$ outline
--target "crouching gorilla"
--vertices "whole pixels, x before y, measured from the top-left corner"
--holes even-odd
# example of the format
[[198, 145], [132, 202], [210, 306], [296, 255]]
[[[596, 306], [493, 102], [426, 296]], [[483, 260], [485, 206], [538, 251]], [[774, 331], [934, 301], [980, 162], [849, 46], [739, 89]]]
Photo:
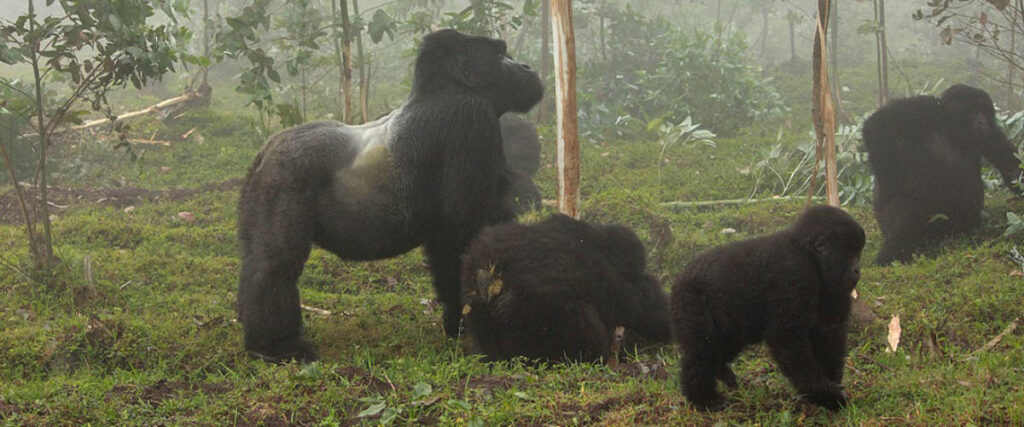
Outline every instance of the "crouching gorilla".
[[515, 200], [517, 213], [522, 213], [534, 208], [540, 208], [542, 198], [539, 190], [531, 179], [539, 169], [541, 148], [538, 134], [535, 125], [515, 114], [510, 114], [501, 115], [500, 121], [503, 150], [510, 172], [510, 179], [511, 193]]
[[1020, 194], [1020, 189], [1015, 182], [1021, 175], [1020, 162], [1015, 156], [1016, 150], [995, 122], [993, 103], [988, 94], [982, 90], [962, 85], [956, 85], [947, 89], [940, 99], [930, 96], [920, 96], [893, 101], [871, 115], [863, 125], [863, 138], [876, 181], [874, 209], [884, 240], [875, 264], [887, 264], [893, 261], [908, 262], [913, 254], [936, 240], [973, 229], [980, 224], [984, 198], [984, 186], [981, 177], [980, 160], [983, 156], [1000, 172], [1007, 186]]
[[314, 243], [346, 260], [371, 260], [396, 256], [424, 244], [437, 296], [444, 307], [444, 328], [449, 335], [456, 336], [460, 317], [459, 255], [482, 227], [515, 218], [507, 193], [509, 184], [502, 150], [498, 118], [507, 111], [526, 112], [542, 98], [542, 81], [529, 67], [508, 57], [504, 41], [444, 30], [425, 36], [416, 59], [410, 96], [401, 107], [381, 119], [356, 127], [326, 120], [290, 128], [271, 137], [256, 158], [242, 189], [238, 235], [242, 254], [238, 304], [247, 349], [254, 356], [270, 361], [315, 359], [314, 350], [302, 339], [299, 294], [296, 283]]
[[772, 235], [729, 244], [699, 255], [675, 282], [671, 297], [674, 332], [683, 353], [680, 376], [683, 393], [692, 404], [703, 410], [719, 409], [725, 401], [716, 388], [718, 379], [730, 387], [736, 387], [736, 377], [728, 365], [746, 346], [764, 341], [782, 372], [799, 392], [810, 402], [832, 409], [844, 406], [848, 397], [841, 384], [846, 350], [847, 323], [851, 307], [851, 292], [859, 280], [859, 257], [865, 242], [864, 230], [850, 215], [837, 208], [822, 206], [807, 209], [792, 227]]
[[546, 361], [590, 361], [609, 357], [615, 328], [621, 326], [649, 341], [669, 341], [670, 323], [667, 298], [656, 280], [645, 272], [646, 263], [643, 245], [631, 230], [619, 225], [603, 226], [591, 225], [563, 215], [557, 215], [535, 225], [508, 224], [486, 228], [471, 245], [463, 257], [462, 284], [465, 318], [465, 329], [470, 337], [472, 350], [485, 355], [487, 360], [502, 360], [517, 356]]

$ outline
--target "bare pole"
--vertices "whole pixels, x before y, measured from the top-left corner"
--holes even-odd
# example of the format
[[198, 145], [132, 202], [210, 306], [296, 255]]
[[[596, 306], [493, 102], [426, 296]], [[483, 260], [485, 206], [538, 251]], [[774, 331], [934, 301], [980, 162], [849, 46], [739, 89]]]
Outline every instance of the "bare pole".
[[[823, 157], [826, 165], [826, 197], [829, 205], [839, 207], [840, 203], [838, 191], [835, 137], [835, 114], [833, 106], [827, 72], [827, 34], [830, 4], [830, 0], [818, 0], [818, 15], [813, 50], [813, 121], [818, 143], [818, 152], [815, 169], [815, 176], [817, 171], [817, 164]], [[814, 191], [812, 184], [810, 191]]]
[[[549, 30], [551, 27], [551, 7], [550, 0], [542, 0], [541, 15], [541, 49], [540, 68], [539, 72], [541, 80], [546, 83], [548, 73], [551, 67], [550, 60], [550, 34]], [[547, 104], [543, 98], [537, 109], [537, 122], [539, 123], [547, 119]]]
[[554, 54], [558, 139], [559, 211], [575, 218], [579, 218], [579, 194], [580, 172], [576, 90], [576, 64], [574, 31], [572, 17], [571, 0], [551, 0], [552, 35], [555, 47]]

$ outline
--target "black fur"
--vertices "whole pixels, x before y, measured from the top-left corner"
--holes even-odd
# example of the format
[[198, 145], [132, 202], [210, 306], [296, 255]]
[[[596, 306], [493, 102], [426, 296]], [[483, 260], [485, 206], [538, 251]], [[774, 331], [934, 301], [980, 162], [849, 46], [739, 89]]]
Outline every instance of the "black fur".
[[680, 376], [683, 393], [695, 407], [706, 410], [720, 408], [725, 401], [716, 388], [717, 379], [733, 388], [737, 379], [728, 365], [748, 345], [765, 341], [781, 371], [804, 397], [814, 403], [834, 410], [844, 405], [848, 398], [841, 384], [846, 351], [845, 344], [851, 301], [850, 293], [859, 281], [859, 257], [865, 242], [864, 230], [851, 216], [837, 208], [821, 206], [807, 209], [792, 227], [771, 235], [725, 245], [698, 256], [675, 282], [671, 295], [673, 324], [677, 339], [683, 353]]
[[501, 132], [505, 158], [512, 173], [511, 178], [511, 192], [516, 201], [517, 213], [522, 213], [540, 206], [542, 200], [540, 192], [531, 179], [539, 169], [541, 148], [538, 134], [535, 126], [530, 122], [515, 114], [510, 113], [504, 115], [500, 118]]
[[415, 63], [412, 92], [405, 104], [385, 117], [358, 127], [334, 122], [316, 122], [288, 129], [271, 137], [257, 157], [242, 189], [238, 235], [242, 253], [238, 306], [245, 336], [245, 346], [254, 356], [273, 361], [316, 358], [312, 349], [301, 337], [301, 317], [297, 281], [313, 243], [349, 260], [370, 260], [397, 256], [422, 244], [429, 259], [436, 293], [444, 308], [444, 326], [448, 335], [456, 335], [460, 318], [459, 257], [466, 246], [485, 225], [508, 221], [515, 217], [507, 194], [509, 181], [501, 146], [498, 118], [507, 111], [525, 112], [539, 101], [544, 90], [536, 73], [523, 64], [510, 59], [501, 40], [467, 36], [448, 29], [424, 37]]
[[485, 355], [488, 360], [502, 360], [517, 356], [549, 361], [577, 360], [588, 361], [609, 357], [615, 327], [622, 326], [650, 341], [669, 341], [670, 323], [667, 300], [657, 281], [645, 272], [646, 264], [644, 248], [634, 233], [621, 225], [600, 226], [588, 224], [563, 215], [556, 215], [536, 225], [511, 224], [489, 227], [482, 232], [463, 256], [462, 286], [464, 303], [468, 306], [464, 327], [472, 340], [472, 350]]
[[937, 240], [973, 229], [980, 224], [984, 195], [980, 161], [983, 156], [1000, 171], [1007, 186], [1020, 193], [1014, 182], [1021, 176], [1020, 161], [1015, 157], [1016, 149], [1008, 140], [995, 121], [993, 104], [988, 94], [982, 90], [962, 85], [955, 85], [946, 90], [940, 99], [930, 96], [920, 96], [893, 101], [871, 115], [863, 125], [863, 137], [876, 182], [874, 210], [885, 241], [875, 261], [879, 264], [909, 261], [914, 254]]

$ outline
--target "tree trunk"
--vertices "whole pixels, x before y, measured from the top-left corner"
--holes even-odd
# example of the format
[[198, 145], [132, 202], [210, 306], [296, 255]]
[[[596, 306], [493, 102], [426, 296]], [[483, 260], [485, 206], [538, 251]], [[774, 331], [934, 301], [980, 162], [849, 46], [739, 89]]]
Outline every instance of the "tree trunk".
[[832, 35], [828, 38], [831, 40], [831, 49], [830, 53], [831, 61], [831, 77], [836, 110], [839, 117], [844, 117], [841, 97], [842, 87], [840, 81], [838, 50], [838, 30], [839, 26], [838, 7], [838, 0], [832, 0], [830, 6], [830, 11], [831, 15], [829, 19], [831, 26]]
[[602, 57], [602, 61], [606, 62], [608, 61], [606, 44], [605, 37], [605, 14], [607, 6], [607, 2], [606, 0], [602, 2], [600, 11], [599, 12], [599, 40], [601, 53]]
[[[829, 88], [826, 57], [827, 34], [830, 0], [818, 0], [818, 14], [813, 49], [813, 122], [815, 129], [819, 148], [815, 165], [815, 178], [819, 162], [823, 158], [826, 164], [826, 197], [829, 205], [838, 207], [840, 203], [838, 192], [835, 138], [835, 115]], [[813, 183], [809, 191], [814, 192]]]
[[878, 104], [880, 108], [888, 102], [888, 82], [887, 59], [887, 47], [885, 35], [885, 23], [884, 0], [875, 0], [875, 16], [878, 27], [876, 34], [877, 63], [878, 83]]
[[[364, 29], [360, 28], [356, 35], [357, 53], [359, 80], [360, 107], [363, 123], [368, 122], [368, 87], [369, 85], [366, 73], [366, 58], [364, 54], [364, 48], [361, 35]], [[353, 15], [358, 17], [360, 16], [358, 0], [352, 0], [353, 11]]]
[[[346, 123], [351, 123], [351, 77], [352, 73], [351, 58], [350, 28], [347, 7], [347, 0], [331, 0], [332, 16], [332, 22], [334, 27], [333, 36], [339, 69], [339, 118]], [[342, 36], [340, 41], [336, 30], [340, 24], [342, 31]]]
[[580, 172], [576, 93], [576, 65], [574, 31], [572, 17], [571, 0], [551, 0], [552, 36], [556, 47], [554, 56], [556, 91], [556, 108], [558, 128], [559, 208], [560, 212], [579, 219], [579, 192]]
[[[1006, 85], [1007, 89], [1007, 107], [1011, 110], [1017, 110], [1017, 105], [1014, 85], [1016, 64], [1012, 63], [1015, 61], [1008, 61], [1007, 81]], [[1016, 57], [1015, 44], [1016, 26], [1012, 19], [1009, 24], [1010, 30], [1010, 46], [1009, 50], [1011, 59]], [[1010, 17], [1015, 16], [1011, 12]]]
[[[542, 0], [541, 15], [541, 33], [540, 68], [539, 72], [541, 80], [546, 84], [548, 73], [551, 67], [550, 54], [550, 38], [552, 29], [551, 20], [551, 0]], [[537, 122], [543, 122], [548, 117], [546, 100], [542, 99], [537, 109]]]
[[789, 27], [790, 42], [791, 52], [791, 61], [797, 61], [797, 55], [795, 45], [795, 19], [788, 19]]
[[766, 43], [768, 35], [769, 17], [769, 10], [766, 6], [762, 11], [762, 28], [760, 34], [759, 42], [760, 46], [759, 53], [759, 58], [763, 60], [765, 58], [767, 45]]
[[[49, 216], [47, 179], [48, 175], [47, 161], [48, 157], [48, 146], [50, 142], [50, 137], [44, 115], [45, 109], [42, 90], [42, 77], [40, 73], [38, 47], [33, 45], [29, 50], [31, 54], [32, 69], [34, 77], [35, 89], [35, 106], [37, 114], [37, 124], [39, 143], [36, 177], [38, 192], [38, 204], [35, 212], [37, 221], [43, 225], [43, 238], [41, 243], [43, 247], [36, 250], [42, 256], [35, 260], [37, 268], [50, 266], [53, 256], [51, 225]], [[35, 25], [34, 2], [29, 0], [29, 15], [33, 18], [29, 20], [33, 32]]]

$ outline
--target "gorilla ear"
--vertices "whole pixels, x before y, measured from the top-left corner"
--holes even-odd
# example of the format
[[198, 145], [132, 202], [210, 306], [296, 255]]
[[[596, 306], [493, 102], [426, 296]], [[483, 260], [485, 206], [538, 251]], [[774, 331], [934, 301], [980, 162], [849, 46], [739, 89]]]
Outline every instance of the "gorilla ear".
[[823, 234], [817, 236], [814, 240], [813, 245], [816, 252], [820, 254], [824, 254], [828, 252], [829, 244], [828, 240], [830, 236]]
[[458, 54], [452, 56], [447, 65], [447, 72], [449, 76], [461, 84], [469, 87], [473, 87], [473, 76], [468, 66], [465, 56]]

